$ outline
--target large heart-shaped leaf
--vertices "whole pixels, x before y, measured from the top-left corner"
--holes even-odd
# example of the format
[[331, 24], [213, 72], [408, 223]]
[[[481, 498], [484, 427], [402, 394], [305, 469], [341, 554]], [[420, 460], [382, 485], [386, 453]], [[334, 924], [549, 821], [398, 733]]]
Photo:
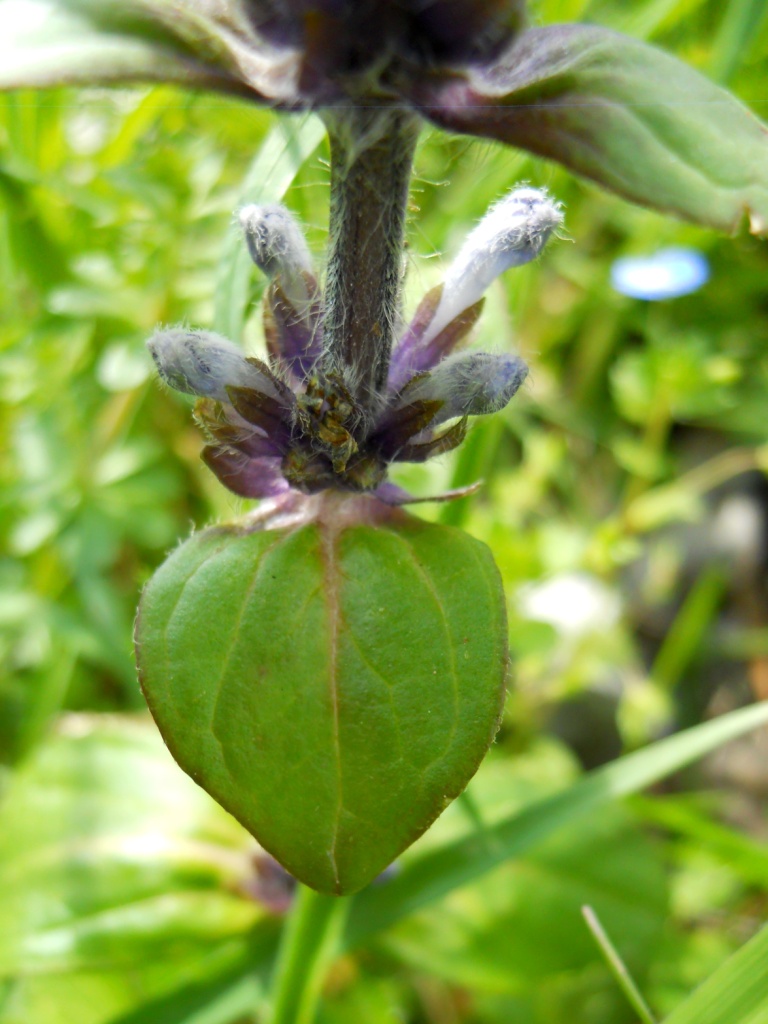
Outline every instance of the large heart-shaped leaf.
[[419, 82], [411, 94], [426, 116], [448, 129], [499, 140], [552, 159], [637, 203], [733, 232], [746, 214], [755, 233], [766, 233], [768, 223], [768, 132], [733, 96], [681, 62], [655, 48], [610, 30], [587, 25], [552, 25], [523, 33], [492, 66], [478, 67], [466, 76]]
[[208, 529], [177, 549], [151, 580], [142, 597], [136, 638], [140, 677], [150, 708], [174, 756], [186, 771], [239, 819], [292, 874], [320, 891], [342, 893], [362, 888], [423, 832], [472, 777], [496, 730], [504, 695], [507, 660], [506, 617], [500, 578], [487, 547], [457, 530], [424, 523], [403, 515], [377, 526], [316, 522], [290, 529], [256, 530], [235, 526]]

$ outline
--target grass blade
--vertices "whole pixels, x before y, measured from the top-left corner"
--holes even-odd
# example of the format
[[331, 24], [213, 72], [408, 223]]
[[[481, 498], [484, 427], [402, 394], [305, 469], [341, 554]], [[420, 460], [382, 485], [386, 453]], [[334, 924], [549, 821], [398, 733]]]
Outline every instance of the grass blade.
[[743, 947], [733, 955], [665, 1020], [664, 1024], [766, 1024], [768, 1020], [768, 927], [765, 927]]
[[582, 912], [587, 925], [603, 955], [610, 970], [621, 989], [643, 1024], [655, 1024], [654, 1018], [642, 995], [617, 950], [609, 938], [592, 907], [584, 905]]
[[738, 710], [665, 739], [590, 773], [569, 789], [539, 802], [488, 828], [480, 835], [475, 833], [405, 864], [401, 873], [386, 884], [369, 887], [354, 898], [345, 936], [345, 946], [354, 947], [375, 933], [489, 871], [508, 858], [521, 855], [562, 827], [612, 801], [636, 792], [660, 780], [740, 735], [768, 721], [768, 702]]

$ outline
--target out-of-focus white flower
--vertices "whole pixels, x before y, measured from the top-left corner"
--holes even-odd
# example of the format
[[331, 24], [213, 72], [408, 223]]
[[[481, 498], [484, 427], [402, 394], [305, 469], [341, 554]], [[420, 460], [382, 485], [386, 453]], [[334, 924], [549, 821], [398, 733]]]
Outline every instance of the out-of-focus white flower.
[[539, 583], [529, 585], [521, 590], [518, 596], [519, 611], [527, 618], [548, 623], [565, 636], [572, 639], [615, 625], [621, 613], [621, 603], [618, 595], [595, 577], [582, 572], [571, 572], [556, 575]]

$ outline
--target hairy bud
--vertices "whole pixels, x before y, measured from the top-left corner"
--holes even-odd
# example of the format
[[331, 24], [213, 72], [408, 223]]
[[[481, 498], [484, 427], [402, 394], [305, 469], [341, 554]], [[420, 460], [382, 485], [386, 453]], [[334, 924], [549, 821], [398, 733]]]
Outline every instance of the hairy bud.
[[493, 206], [467, 238], [461, 250], [449, 269], [443, 288], [441, 300], [424, 337], [425, 343], [435, 336], [462, 312], [475, 304], [495, 279], [506, 270], [529, 262], [540, 254], [553, 231], [562, 224], [563, 218], [560, 204], [551, 199], [545, 189], [517, 188]]
[[409, 403], [416, 401], [427, 402], [438, 401], [444, 403], [430, 424], [431, 427], [450, 418], [471, 415], [484, 415], [494, 413], [504, 408], [519, 389], [526, 378], [528, 371], [526, 364], [518, 357], [506, 354], [474, 352], [455, 355], [444, 360], [427, 375], [420, 379], [404, 393], [403, 400]]
[[241, 350], [230, 341], [212, 332], [176, 326], [156, 331], [148, 341], [147, 345], [162, 380], [174, 389], [187, 393], [216, 399], [223, 402], [229, 402], [227, 387], [231, 386], [255, 389], [273, 398], [280, 397], [273, 382], [244, 356]]
[[252, 260], [268, 277], [277, 281], [294, 308], [304, 307], [311, 297], [310, 286], [315, 281], [311, 256], [299, 224], [289, 211], [281, 204], [259, 205], [251, 204], [240, 209], [238, 217]]

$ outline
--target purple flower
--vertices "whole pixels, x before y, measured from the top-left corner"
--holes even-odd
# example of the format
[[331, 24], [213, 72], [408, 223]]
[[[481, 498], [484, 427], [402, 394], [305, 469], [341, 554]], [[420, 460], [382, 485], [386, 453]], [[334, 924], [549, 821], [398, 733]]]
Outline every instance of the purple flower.
[[309, 253], [298, 224], [283, 206], [246, 207], [238, 214], [253, 261], [271, 278], [263, 307], [269, 361], [246, 357], [232, 342], [211, 332], [180, 326], [160, 329], [147, 343], [162, 379], [174, 389], [200, 396], [196, 415], [209, 439], [202, 458], [230, 490], [249, 499], [276, 496], [292, 490], [310, 494], [326, 489], [373, 493], [388, 503], [399, 504], [411, 498], [385, 480], [391, 462], [421, 462], [455, 448], [465, 437], [468, 418], [502, 410], [524, 382], [528, 371], [522, 360], [510, 354], [458, 351], [479, 316], [485, 290], [502, 271], [534, 259], [563, 220], [560, 208], [542, 189], [519, 188], [493, 207], [468, 238], [447, 273], [445, 284], [428, 292], [394, 348], [385, 384], [373, 396], [361, 387], [353, 364], [329, 365], [323, 346], [323, 304]]

